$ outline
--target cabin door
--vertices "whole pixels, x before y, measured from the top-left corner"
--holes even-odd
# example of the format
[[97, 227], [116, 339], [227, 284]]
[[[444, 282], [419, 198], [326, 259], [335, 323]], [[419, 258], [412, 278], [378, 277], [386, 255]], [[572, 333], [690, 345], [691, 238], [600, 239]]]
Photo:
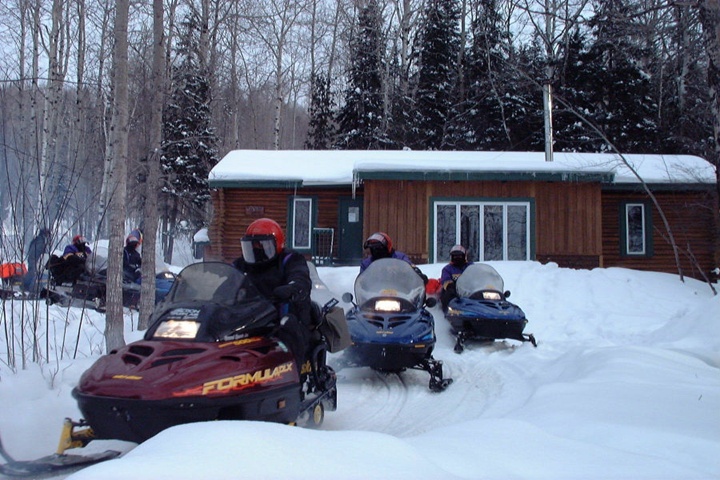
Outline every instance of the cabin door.
[[362, 197], [350, 198], [352, 197], [344, 197], [339, 199], [339, 216], [338, 263], [345, 264], [359, 264], [363, 255], [363, 201]]

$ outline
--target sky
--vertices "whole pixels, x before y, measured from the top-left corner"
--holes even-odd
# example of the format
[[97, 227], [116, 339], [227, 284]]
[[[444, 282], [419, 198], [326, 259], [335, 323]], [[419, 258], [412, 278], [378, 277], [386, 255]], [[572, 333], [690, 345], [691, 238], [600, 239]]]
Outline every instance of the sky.
[[[504, 277], [505, 287], [530, 320], [524, 332], [536, 335], [538, 346], [511, 340], [482, 344], [469, 342], [461, 355], [453, 352], [454, 339], [439, 307], [432, 308], [438, 340], [433, 357], [444, 362], [444, 374], [455, 381], [444, 392], [434, 393], [428, 389], [428, 374], [419, 370], [387, 375], [366, 368], [344, 366], [343, 353], [329, 355], [338, 375], [338, 410], [326, 413], [324, 424], [317, 430], [262, 422], [224, 421], [190, 424], [171, 428], [139, 445], [112, 440], [94, 441], [84, 451], [122, 450], [123, 457], [52, 478], [84, 479], [368, 479], [453, 479], [552, 480], [605, 479], [699, 480], [720, 479], [720, 296], [714, 296], [708, 284], [674, 275], [617, 268], [577, 270], [531, 262], [489, 262]], [[55, 450], [63, 417], [79, 418], [79, 411], [70, 393], [82, 373], [101, 355], [104, 316], [94, 311], [86, 312], [78, 346], [78, 360], [66, 358], [12, 373], [8, 368], [4, 351], [0, 356], [0, 433], [6, 449], [17, 459], [37, 458]], [[352, 289], [358, 267], [318, 267], [319, 276], [337, 297]], [[51, 318], [68, 318], [68, 331], [77, 331], [81, 312], [72, 310], [67, 314], [50, 310]], [[138, 318], [128, 312], [125, 340], [138, 340], [143, 334], [133, 329]], [[419, 265], [426, 275], [438, 278], [443, 264]], [[65, 348], [72, 352], [75, 335], [70, 335]]]

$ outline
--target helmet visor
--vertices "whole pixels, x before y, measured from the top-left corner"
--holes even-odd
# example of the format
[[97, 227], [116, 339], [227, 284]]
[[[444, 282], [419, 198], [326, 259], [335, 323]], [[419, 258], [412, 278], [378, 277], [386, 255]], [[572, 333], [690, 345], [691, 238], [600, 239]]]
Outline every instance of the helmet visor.
[[244, 259], [247, 263], [254, 264], [270, 260], [275, 257], [277, 252], [276, 248], [275, 237], [272, 235], [252, 235], [254, 236], [243, 237], [241, 240], [241, 245]]

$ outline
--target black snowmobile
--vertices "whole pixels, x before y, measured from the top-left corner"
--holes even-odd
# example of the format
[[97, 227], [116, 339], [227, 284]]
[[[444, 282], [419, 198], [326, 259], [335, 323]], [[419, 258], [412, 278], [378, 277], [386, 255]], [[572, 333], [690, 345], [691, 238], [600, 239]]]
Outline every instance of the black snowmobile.
[[537, 346], [535, 335], [522, 333], [528, 321], [522, 309], [506, 299], [510, 296], [510, 291], [504, 291], [504, 283], [500, 274], [489, 264], [476, 263], [467, 267], [456, 283], [457, 296], [449, 301], [445, 314], [457, 339], [454, 349], [456, 353], [463, 353], [466, 340], [493, 341], [497, 339], [514, 339], [524, 342], [528, 341]]
[[[443, 377], [442, 362], [434, 359], [432, 353], [436, 342], [434, 317], [425, 307], [434, 307], [435, 298], [426, 298], [424, 281], [410, 264], [402, 260], [391, 258], [374, 260], [356, 279], [354, 287], [356, 304], [346, 315], [352, 343], [345, 353], [351, 364], [369, 367], [378, 371], [399, 373], [409, 368], [427, 371], [430, 375], [429, 389], [436, 392], [445, 390], [452, 380]], [[345, 302], [353, 301], [353, 294], [347, 293], [342, 297]]]
[[[90, 306], [101, 312], [105, 310], [107, 274], [107, 260], [103, 257], [93, 253], [83, 266], [68, 269], [61, 259], [55, 255], [51, 256], [46, 266], [48, 274], [46, 287], [40, 291], [40, 298], [44, 298], [48, 304], [59, 304], [63, 306]], [[122, 287], [123, 293], [123, 307], [137, 308], [140, 298], [141, 285], [129, 279], [123, 279]], [[176, 275], [168, 271], [158, 272], [155, 278], [157, 304], [168, 294]]]

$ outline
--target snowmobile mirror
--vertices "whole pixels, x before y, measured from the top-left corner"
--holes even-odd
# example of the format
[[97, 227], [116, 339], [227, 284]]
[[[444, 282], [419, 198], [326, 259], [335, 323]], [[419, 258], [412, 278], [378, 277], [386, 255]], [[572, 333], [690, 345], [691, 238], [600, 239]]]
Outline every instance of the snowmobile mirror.
[[427, 298], [426, 299], [425, 304], [428, 308], [432, 308], [436, 306], [437, 304], [437, 299], [433, 297], [429, 297]]
[[351, 303], [353, 300], [353, 294], [348, 292], [345, 292], [342, 296], [342, 298], [343, 302], [347, 303]]
[[506, 291], [505, 291], [503, 295], [504, 295], [505, 298], [508, 298], [510, 296], [511, 292], [508, 290]]

